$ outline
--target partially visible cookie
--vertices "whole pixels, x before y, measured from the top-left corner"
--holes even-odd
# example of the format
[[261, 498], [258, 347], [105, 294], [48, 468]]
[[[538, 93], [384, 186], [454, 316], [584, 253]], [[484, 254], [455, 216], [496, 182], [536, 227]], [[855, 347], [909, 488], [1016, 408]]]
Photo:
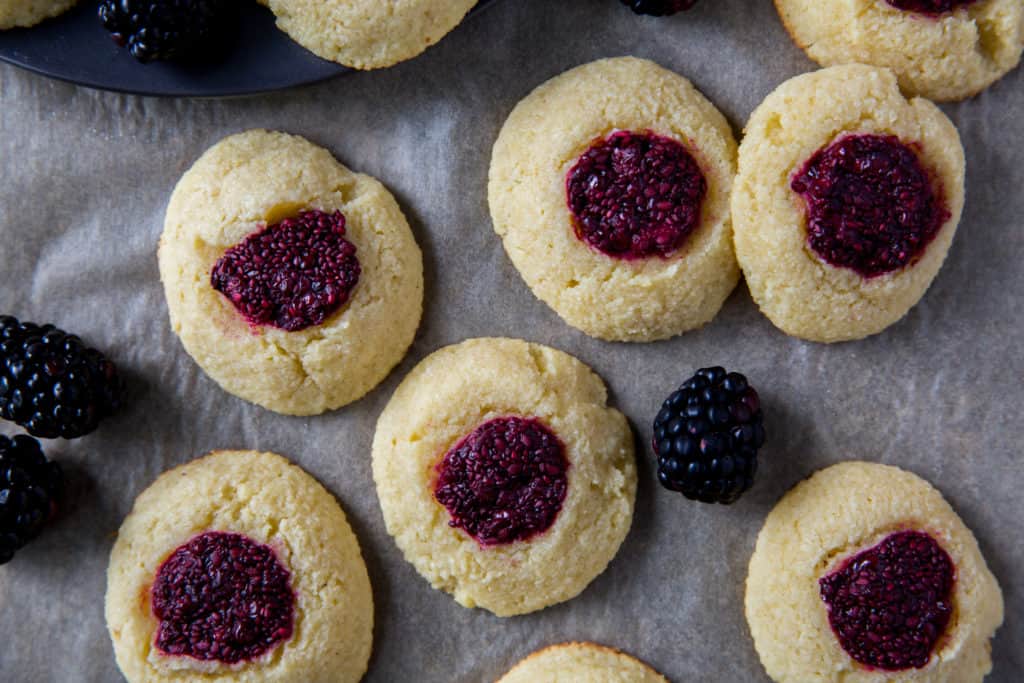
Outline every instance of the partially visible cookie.
[[976, 539], [937, 490], [918, 476], [894, 467], [862, 462], [847, 462], [824, 469], [796, 486], [771, 511], [759, 535], [749, 568], [746, 589], [746, 615], [755, 646], [769, 677], [780, 683], [878, 683], [888, 681], [928, 683], [979, 683], [991, 669], [990, 640], [1003, 619], [1002, 593], [979, 550]]
[[614, 649], [588, 642], [572, 642], [543, 648], [520, 661], [496, 683], [669, 683], [666, 678], [641, 661]]
[[604, 59], [572, 69], [541, 85], [515, 107], [496, 141], [491, 162], [488, 193], [493, 223], [509, 256], [531, 290], [569, 324], [594, 337], [618, 341], [648, 341], [670, 337], [705, 324], [713, 318], [739, 279], [731, 242], [729, 200], [735, 168], [736, 145], [729, 125], [720, 112], [683, 77], [646, 60], [631, 58]]
[[403, 357], [413, 339], [421, 317], [423, 293], [422, 256], [406, 220], [394, 197], [378, 180], [346, 169], [327, 151], [297, 136], [255, 129], [223, 139], [206, 152], [180, 180], [169, 203], [159, 250], [159, 265], [172, 325], [189, 354], [225, 391], [278, 412], [299, 415], [317, 414], [353, 402], [377, 385]]
[[277, 454], [222, 450], [165, 473], [140, 495], [120, 530], [110, 558], [105, 616], [119, 667], [129, 683], [165, 683], [200, 680], [221, 683], [355, 683], [365, 674], [372, 644], [373, 606], [371, 587], [357, 541], [336, 499], [306, 473]]
[[31, 27], [45, 20], [62, 14], [77, 4], [77, 0], [0, 0], [0, 30], [18, 27]]
[[259, 0], [276, 14], [278, 27], [302, 46], [323, 58], [357, 69], [383, 68], [415, 57], [437, 42], [458, 25], [478, 0], [314, 0]]
[[631, 526], [637, 479], [632, 432], [623, 414], [607, 406], [607, 392], [601, 379], [576, 358], [551, 348], [512, 339], [474, 339], [436, 351], [425, 359], [403, 380], [378, 420], [372, 451], [373, 474], [386, 526], [405, 556], [434, 587], [452, 594], [462, 606], [486, 608], [499, 616], [523, 614], [575, 597], [608, 566]]
[[850, 64], [801, 75], [778, 86], [751, 115], [739, 153], [739, 170], [732, 198], [735, 251], [753, 299], [776, 326], [791, 335], [819, 342], [853, 340], [876, 334], [900, 319], [920, 300], [941, 267], [954, 236], [963, 208], [965, 159], [958, 132], [949, 119], [932, 103], [921, 98], [905, 99], [891, 70]]
[[858, 63], [890, 68], [896, 73], [901, 86], [907, 93], [941, 101], [960, 100], [979, 93], [1019, 64], [1024, 44], [1024, 4], [1018, 0], [775, 0], [776, 6], [789, 33], [811, 58], [823, 66]]

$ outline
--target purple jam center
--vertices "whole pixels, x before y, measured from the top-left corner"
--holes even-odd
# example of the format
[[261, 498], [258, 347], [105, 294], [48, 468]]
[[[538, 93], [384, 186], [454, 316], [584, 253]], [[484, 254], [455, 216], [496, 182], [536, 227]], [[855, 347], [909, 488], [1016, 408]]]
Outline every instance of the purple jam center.
[[885, 0], [892, 6], [900, 10], [935, 16], [952, 11], [966, 5], [972, 4], [978, 0]]
[[568, 462], [563, 444], [547, 426], [536, 418], [500, 417], [481, 424], [449, 450], [436, 469], [438, 476], [434, 493], [436, 500], [448, 510], [450, 517], [449, 526], [463, 530], [485, 547], [525, 540], [550, 528], [561, 508], [566, 495]]
[[355, 246], [344, 237], [346, 220], [339, 210], [331, 214], [319, 211], [304, 211], [294, 218], [289, 218], [246, 237], [242, 242], [228, 249], [215, 265], [211, 275], [211, 286], [226, 296], [249, 323], [255, 325], [269, 325], [288, 331], [296, 331], [322, 323], [348, 301], [361, 273]]
[[156, 648], [169, 655], [186, 656], [201, 660], [214, 660], [229, 664], [255, 659], [292, 635], [295, 596], [290, 586], [290, 573], [279, 563], [273, 550], [240, 534], [216, 532], [202, 533], [175, 550], [159, 569], [152, 590], [152, 610], [159, 622], [156, 638]]
[[792, 179], [790, 188], [803, 197], [807, 210], [809, 246], [820, 258], [837, 267], [850, 268], [868, 279], [905, 267], [919, 256], [951, 215], [934, 188], [932, 182], [913, 149], [893, 136], [865, 135], [849, 135], [816, 152]]
[[572, 214], [576, 237], [593, 248], [611, 257], [630, 260], [655, 256], [666, 257], [681, 247], [699, 223], [702, 203], [707, 191], [706, 180], [694, 158], [680, 142], [648, 132], [640, 133], [621, 131], [594, 141], [569, 172], [566, 179], [567, 201]]
[[821, 598], [826, 603], [831, 626], [844, 650], [856, 661], [867, 666], [892, 671], [924, 667], [931, 657], [932, 650], [943, 633], [951, 616], [951, 596], [955, 579], [954, 565], [950, 557], [930, 535], [916, 530], [891, 534], [875, 546], [847, 559], [837, 570], [819, 580]]

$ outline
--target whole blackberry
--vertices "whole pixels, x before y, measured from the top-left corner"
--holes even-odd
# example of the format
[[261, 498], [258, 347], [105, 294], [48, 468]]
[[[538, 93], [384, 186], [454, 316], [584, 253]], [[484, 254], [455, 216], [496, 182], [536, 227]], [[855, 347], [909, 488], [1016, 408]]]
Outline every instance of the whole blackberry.
[[100, 420], [116, 411], [120, 407], [123, 385], [115, 366], [97, 350], [85, 347], [79, 338], [49, 325], [22, 323], [10, 316], [0, 316], [0, 417], [16, 422], [34, 436], [45, 438], [74, 438], [93, 432]]
[[18, 435], [12, 439], [0, 434], [0, 565], [7, 563], [12, 559], [16, 551], [35, 538], [56, 510], [56, 499], [61, 495], [63, 487], [63, 475], [59, 463], [47, 461], [38, 441], [26, 435]]
[[182, 60], [199, 58], [220, 46], [220, 41], [237, 3], [232, 0], [101, 0], [97, 13], [103, 25], [119, 45], [127, 46], [131, 55], [141, 62], [161, 60]]
[[630, 7], [634, 13], [639, 14], [655, 16], [666, 16], [675, 14], [679, 12], [688, 10], [694, 6], [697, 0], [619, 0], [624, 4]]
[[720, 366], [700, 370], [666, 399], [654, 422], [653, 447], [658, 459], [658, 480], [665, 488], [680, 492], [687, 498], [704, 502], [728, 504], [735, 502], [741, 494], [752, 486], [757, 467], [757, 451], [764, 443], [765, 435], [759, 398], [756, 391], [741, 373], [728, 373]]

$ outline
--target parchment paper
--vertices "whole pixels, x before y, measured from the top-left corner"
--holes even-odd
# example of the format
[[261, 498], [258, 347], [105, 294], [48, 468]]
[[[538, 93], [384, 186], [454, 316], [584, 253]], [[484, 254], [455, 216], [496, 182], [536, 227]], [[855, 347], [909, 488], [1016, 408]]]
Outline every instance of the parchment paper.
[[[710, 326], [670, 341], [646, 345], [606, 344], [575, 332], [528, 292], [492, 230], [484, 194], [490, 148], [506, 115], [520, 98], [549, 77], [595, 58], [631, 54], [651, 58], [687, 76], [727, 114], [738, 133], [750, 112], [778, 82], [814, 67], [789, 40], [768, 0], [706, 0], [692, 12], [661, 20], [636, 18], [615, 0], [506, 0], [471, 20], [422, 57], [387, 71], [359, 74], [284, 94], [223, 101], [156, 100], [89, 91], [0, 65], [0, 311], [38, 322], [54, 322], [109, 352], [127, 376], [131, 393], [125, 409], [86, 439], [48, 442], [48, 453], [63, 461], [71, 481], [66, 511], [56, 524], [0, 571], [0, 679], [7, 681], [120, 682], [104, 623], [105, 568], [115, 532], [137, 494], [162, 471], [217, 448], [267, 449], [289, 456], [338, 496], [359, 538], [373, 582], [377, 626], [368, 682], [492, 681], [534, 648], [573, 639], [596, 640], [634, 653], [676, 681], [767, 682], [744, 621], [742, 599], [747, 563], [764, 516], [788, 488], [819, 467], [852, 458], [899, 464], [936, 483], [975, 533], [1005, 593], [1008, 619], [995, 640], [993, 682], [1013, 683], [1024, 677], [1024, 505], [1020, 445], [1022, 441], [1024, 262], [1024, 71], [1019, 70], [973, 101], [943, 107], [960, 128], [968, 159], [967, 209], [947, 262], [925, 298], [902, 322], [868, 341], [829, 346], [800, 342], [777, 331], [756, 309], [742, 283]], [[424, 321], [408, 357], [375, 392], [348, 408], [308, 420], [279, 416], [223, 393], [188, 357], [170, 329], [154, 256], [167, 199], [176, 181], [203, 151], [227, 134], [254, 127], [282, 128], [326, 146], [351, 168], [379, 177], [398, 197], [424, 250], [427, 288]], [[472, 336], [518, 336], [566, 350], [592, 366], [608, 382], [614, 404], [628, 415], [638, 436], [640, 481], [633, 528], [611, 566], [579, 598], [525, 617], [504, 619], [462, 607], [419, 577], [386, 533], [371, 478], [369, 452], [375, 420], [401, 378], [430, 351]], [[769, 437], [756, 487], [732, 508], [694, 504], [657, 487], [648, 449], [653, 415], [664, 396], [697, 366], [719, 363], [746, 372], [762, 393]]]

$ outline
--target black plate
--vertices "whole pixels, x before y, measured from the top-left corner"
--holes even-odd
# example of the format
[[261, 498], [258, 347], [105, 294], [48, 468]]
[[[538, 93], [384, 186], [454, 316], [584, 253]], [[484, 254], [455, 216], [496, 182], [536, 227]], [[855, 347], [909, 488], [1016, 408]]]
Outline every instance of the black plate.
[[[245, 4], [241, 11], [242, 19], [233, 49], [215, 63], [201, 65], [139, 64], [123, 49], [114, 44], [96, 16], [96, 3], [88, 0], [66, 14], [31, 28], [0, 31], [0, 60], [55, 78], [94, 88], [147, 95], [212, 97], [253, 94], [312, 83], [353, 71], [335, 63], [323, 60], [300, 46], [275, 27], [272, 12], [254, 2]], [[492, 0], [480, 0], [474, 13]]]

